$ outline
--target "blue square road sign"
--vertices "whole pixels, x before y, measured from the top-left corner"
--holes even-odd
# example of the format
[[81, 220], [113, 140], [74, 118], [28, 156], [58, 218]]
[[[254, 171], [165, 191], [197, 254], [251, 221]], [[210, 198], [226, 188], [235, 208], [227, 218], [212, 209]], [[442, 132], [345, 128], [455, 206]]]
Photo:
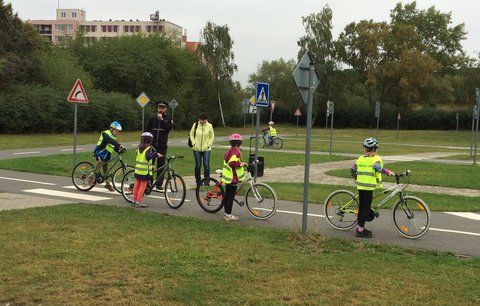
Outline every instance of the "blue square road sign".
[[269, 84], [267, 83], [260, 83], [260, 82], [256, 84], [256, 91], [255, 98], [256, 96], [255, 106], [260, 107], [268, 107], [269, 105]]

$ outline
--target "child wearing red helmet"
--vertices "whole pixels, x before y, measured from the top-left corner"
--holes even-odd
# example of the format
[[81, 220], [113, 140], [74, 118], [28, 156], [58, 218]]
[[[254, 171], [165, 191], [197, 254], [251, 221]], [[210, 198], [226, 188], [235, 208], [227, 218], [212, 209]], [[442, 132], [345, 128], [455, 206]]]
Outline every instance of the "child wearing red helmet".
[[237, 221], [240, 219], [236, 216], [232, 215], [232, 208], [237, 188], [237, 184], [245, 179], [245, 167], [248, 165], [242, 161], [240, 146], [244, 140], [240, 134], [234, 133], [229, 137], [231, 148], [224, 154], [224, 161], [222, 173], [222, 181], [225, 185], [225, 193], [222, 201], [225, 211], [224, 221]]

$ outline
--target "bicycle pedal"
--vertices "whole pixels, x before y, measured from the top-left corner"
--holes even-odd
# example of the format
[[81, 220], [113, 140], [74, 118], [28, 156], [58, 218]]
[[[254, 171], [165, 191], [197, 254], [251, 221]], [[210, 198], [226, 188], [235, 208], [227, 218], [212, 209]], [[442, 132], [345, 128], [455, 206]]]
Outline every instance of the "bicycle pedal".
[[245, 205], [244, 201], [241, 201], [237, 203], [240, 205], [238, 206], [243, 207]]
[[380, 215], [379, 212], [375, 212], [375, 215], [374, 213], [375, 218], [379, 218]]

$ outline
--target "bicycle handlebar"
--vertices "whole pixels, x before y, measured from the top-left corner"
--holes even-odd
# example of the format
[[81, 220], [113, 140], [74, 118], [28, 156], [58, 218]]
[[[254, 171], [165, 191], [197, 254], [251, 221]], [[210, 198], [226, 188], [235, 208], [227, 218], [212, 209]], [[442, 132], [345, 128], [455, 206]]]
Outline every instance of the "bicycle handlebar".
[[406, 170], [404, 171], [400, 174], [396, 174], [395, 177], [397, 184], [399, 184], [400, 178], [405, 178], [411, 175], [411, 170]]

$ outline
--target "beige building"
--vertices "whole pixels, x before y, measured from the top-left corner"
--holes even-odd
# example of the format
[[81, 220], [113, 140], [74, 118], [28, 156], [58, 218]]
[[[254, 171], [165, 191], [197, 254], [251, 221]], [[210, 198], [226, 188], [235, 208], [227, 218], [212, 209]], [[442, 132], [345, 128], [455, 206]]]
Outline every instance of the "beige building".
[[29, 23], [35, 26], [42, 36], [53, 43], [58, 43], [70, 39], [74, 39], [78, 31], [83, 32], [85, 43], [91, 43], [101, 39], [105, 39], [138, 33], [150, 33], [159, 32], [164, 33], [170, 37], [178, 39], [182, 46], [185, 46], [186, 39], [186, 35], [183, 28], [171, 22], [159, 18], [159, 12], [150, 15], [150, 21], [130, 20], [111, 20], [106, 21], [100, 20], [86, 21], [86, 11], [79, 9], [56, 9], [56, 20], [28, 20]]

